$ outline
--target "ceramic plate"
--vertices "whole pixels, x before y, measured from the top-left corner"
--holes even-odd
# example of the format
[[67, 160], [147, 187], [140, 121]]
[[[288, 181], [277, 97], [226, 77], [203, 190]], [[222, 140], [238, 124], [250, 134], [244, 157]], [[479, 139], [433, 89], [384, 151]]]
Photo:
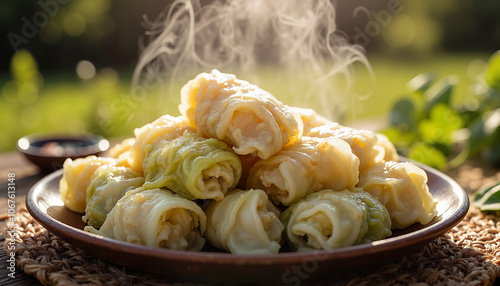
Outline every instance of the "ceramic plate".
[[402, 230], [394, 231], [391, 237], [373, 243], [326, 251], [317, 251], [296, 253], [288, 252], [270, 255], [243, 256], [209, 250], [201, 252], [178, 251], [154, 248], [108, 239], [83, 231], [84, 224], [81, 219], [81, 215], [70, 211], [63, 206], [59, 191], [59, 181], [62, 176], [62, 169], [50, 174], [37, 183], [30, 191], [27, 197], [27, 207], [33, 217], [50, 231], [66, 241], [79, 248], [111, 262], [140, 270], [169, 275], [174, 281], [216, 284], [260, 283], [273, 284], [294, 284], [315, 281], [330, 281], [342, 275], [369, 270], [391, 262], [415, 251], [444, 234], [463, 219], [469, 209], [469, 201], [466, 193], [457, 183], [447, 176], [431, 168], [420, 165], [428, 174], [430, 191], [439, 202], [437, 206], [438, 215], [432, 222], [424, 226], [417, 224]]

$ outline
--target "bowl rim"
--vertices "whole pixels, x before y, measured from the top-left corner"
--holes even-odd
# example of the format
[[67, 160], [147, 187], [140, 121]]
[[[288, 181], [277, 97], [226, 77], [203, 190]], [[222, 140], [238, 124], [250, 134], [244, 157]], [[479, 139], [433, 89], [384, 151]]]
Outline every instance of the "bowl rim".
[[[107, 151], [110, 146], [110, 142], [102, 136], [92, 133], [66, 133], [48, 132], [42, 133], [34, 133], [23, 136], [16, 141], [16, 148], [19, 152], [30, 155], [35, 156], [51, 158], [56, 158], [67, 157], [65, 158], [74, 157], [71, 155], [60, 155], [40, 154], [41, 147], [35, 146], [34, 147], [33, 142], [48, 141], [58, 142], [58, 140], [76, 140], [92, 142], [90, 145], [81, 147], [75, 147], [74, 150], [78, 150], [82, 151], [74, 154], [79, 156], [87, 154], [93, 154]], [[22, 141], [28, 141], [28, 148], [21, 146], [27, 144]]]

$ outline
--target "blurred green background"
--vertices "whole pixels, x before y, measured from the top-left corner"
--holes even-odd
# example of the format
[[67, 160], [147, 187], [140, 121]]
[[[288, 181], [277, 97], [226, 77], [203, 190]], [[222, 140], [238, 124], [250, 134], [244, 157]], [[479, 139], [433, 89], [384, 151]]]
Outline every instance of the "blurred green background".
[[[134, 129], [164, 114], [178, 114], [176, 103], [160, 101], [166, 91], [158, 90], [139, 96], [130, 94], [130, 81], [145, 35], [144, 16], [154, 20], [171, 1], [89, 0], [36, 0], [0, 1], [0, 17], [2, 33], [0, 84], [1, 88], [0, 107], [0, 127], [5, 131], [0, 138], [0, 151], [13, 150], [18, 138], [26, 134], [42, 132], [92, 132], [108, 137], [132, 136]], [[483, 74], [488, 59], [500, 46], [500, 2], [495, 0], [465, 0], [461, 1], [445, 0], [400, 1], [338, 0], [336, 4], [337, 26], [351, 42], [363, 45], [375, 75], [375, 85], [366, 73], [358, 73], [357, 84], [371, 86], [372, 95], [366, 99], [353, 102], [341, 119], [346, 122], [353, 122], [386, 116], [397, 98], [408, 93], [407, 82], [420, 73], [433, 72], [439, 77], [454, 75], [458, 81], [453, 101], [462, 101], [472, 94], [479, 77]], [[270, 81], [259, 85], [286, 102], [280, 86]], [[273, 78], [273, 67], [262, 69], [263, 78]], [[178, 91], [185, 82], [175, 82], [169, 90]], [[371, 13], [360, 12], [360, 6]]]

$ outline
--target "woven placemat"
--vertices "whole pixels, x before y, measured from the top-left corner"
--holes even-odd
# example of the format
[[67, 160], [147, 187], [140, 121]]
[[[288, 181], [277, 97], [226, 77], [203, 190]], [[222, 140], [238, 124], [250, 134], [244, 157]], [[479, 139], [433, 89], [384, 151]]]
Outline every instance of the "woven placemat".
[[[331, 281], [325, 284], [334, 285], [427, 285], [493, 285], [497, 277], [500, 277], [500, 218], [482, 213], [472, 206], [464, 220], [447, 233], [413, 254], [404, 257], [395, 263], [384, 266], [372, 273], [361, 273], [341, 281]], [[17, 212], [18, 227], [17, 231], [16, 262], [24, 272], [35, 277], [44, 285], [173, 285], [168, 276], [160, 276], [141, 272], [110, 263], [76, 248], [49, 232], [34, 220], [24, 207]], [[470, 166], [465, 166], [454, 175], [459, 183], [470, 193], [474, 187], [469, 184], [485, 184], [485, 177], [482, 171]], [[490, 180], [500, 179], [500, 171], [486, 178]], [[480, 179], [470, 178], [476, 173]]]

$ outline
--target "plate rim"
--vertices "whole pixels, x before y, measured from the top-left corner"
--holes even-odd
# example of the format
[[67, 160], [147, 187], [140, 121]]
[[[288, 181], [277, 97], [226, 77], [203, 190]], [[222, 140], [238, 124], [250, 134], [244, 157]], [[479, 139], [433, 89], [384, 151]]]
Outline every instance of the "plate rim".
[[[308, 259], [339, 260], [352, 258], [352, 252], [362, 252], [361, 258], [370, 255], [382, 254], [387, 251], [413, 247], [420, 247], [438, 238], [463, 220], [470, 207], [470, 200], [464, 189], [454, 180], [447, 175], [433, 168], [414, 162], [426, 172], [437, 176], [448, 184], [456, 195], [460, 203], [449, 216], [446, 220], [440, 219], [432, 225], [411, 232], [369, 243], [330, 250], [317, 250], [305, 252], [286, 252], [275, 254], [240, 255], [223, 252], [197, 252], [182, 250], [176, 250], [156, 248], [125, 242], [103, 237], [74, 227], [56, 219], [40, 208], [35, 200], [39, 192], [43, 190], [42, 186], [62, 175], [62, 169], [49, 174], [37, 182], [30, 190], [26, 198], [26, 206], [32, 217], [48, 230], [64, 240], [68, 238], [82, 241], [91, 239], [91, 243], [86, 243], [88, 247], [96, 246], [103, 247], [119, 247], [123, 248], [124, 253], [144, 255], [153, 258], [164, 260], [181, 261], [187, 263], [213, 264], [224, 265], [237, 263], [246, 265], [279, 264], [296, 264]], [[79, 245], [76, 246], [92, 253], [89, 249], [83, 248]], [[131, 266], [122, 264], [118, 261], [118, 265]], [[436, 230], [430, 232], [429, 227]], [[75, 241], [67, 241], [73, 244]]]

